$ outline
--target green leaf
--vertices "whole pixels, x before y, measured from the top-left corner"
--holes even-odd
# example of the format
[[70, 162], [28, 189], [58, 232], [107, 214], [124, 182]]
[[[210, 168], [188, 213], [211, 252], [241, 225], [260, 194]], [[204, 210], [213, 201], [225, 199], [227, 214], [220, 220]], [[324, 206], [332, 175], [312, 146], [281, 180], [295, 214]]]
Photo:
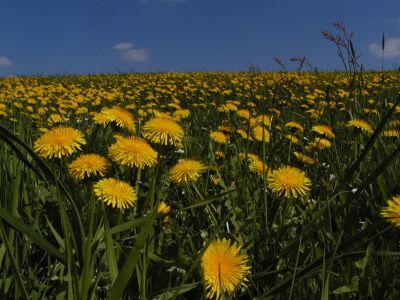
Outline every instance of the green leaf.
[[111, 288], [107, 300], [114, 300], [121, 299], [123, 293], [136, 266], [138, 261], [141, 254], [141, 250], [143, 249], [148, 237], [153, 229], [153, 224], [155, 220], [156, 214], [156, 210], [153, 210], [151, 214], [147, 218], [146, 224], [138, 236], [135, 244], [131, 250], [115, 282]]
[[118, 266], [115, 253], [114, 250], [114, 245], [110, 230], [109, 224], [105, 213], [104, 206], [102, 206], [103, 216], [104, 220], [105, 242], [106, 250], [107, 262], [111, 280], [113, 284], [117, 278], [118, 274]]
[[20, 269], [15, 259], [6, 233], [4, 229], [4, 227], [2, 221], [0, 221], [0, 236], [6, 248], [6, 251], [11, 262], [11, 264], [14, 270], [14, 273], [16, 277], [17, 285], [19, 288], [19, 292], [21, 292], [24, 299], [28, 300], [29, 298], [27, 290], [25, 286], [24, 281], [20, 272]]
[[136, 219], [119, 224], [115, 226], [110, 229], [110, 234], [113, 235], [141, 226], [141, 225], [145, 224], [145, 223], [147, 219], [146, 217], [142, 217], [137, 219]]
[[[171, 299], [176, 295], [180, 295], [184, 294], [189, 291], [197, 287], [200, 283], [201, 282], [196, 282], [192, 283], [188, 283], [176, 288], [171, 288], [164, 292], [154, 297], [153, 300], [167, 300]], [[175, 290], [178, 289], [179, 287], [179, 290]]]
[[355, 276], [351, 279], [351, 283], [348, 285], [343, 286], [336, 289], [332, 292], [336, 295], [339, 295], [348, 293], [357, 292], [358, 291], [359, 281], [359, 276]]
[[26, 224], [18, 218], [9, 213], [8, 211], [0, 207], [0, 218], [7, 222], [11, 226], [21, 233], [24, 234], [32, 240], [32, 242], [44, 250], [50, 255], [56, 258], [65, 264], [66, 260], [65, 256], [61, 253], [60, 253], [58, 249], [45, 239], [38, 233], [33, 230], [30, 226]]

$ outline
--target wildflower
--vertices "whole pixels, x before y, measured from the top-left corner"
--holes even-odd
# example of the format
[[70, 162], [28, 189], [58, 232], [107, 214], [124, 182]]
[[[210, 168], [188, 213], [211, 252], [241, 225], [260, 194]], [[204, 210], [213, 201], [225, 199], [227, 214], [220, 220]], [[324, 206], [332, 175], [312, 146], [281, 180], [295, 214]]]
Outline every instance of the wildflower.
[[215, 152], [214, 154], [216, 159], [221, 159], [225, 157], [225, 153], [221, 151], [215, 151]]
[[287, 139], [294, 144], [299, 144], [299, 138], [296, 136], [292, 134], [288, 134], [284, 136], [286, 137], [285, 138]]
[[248, 135], [246, 131], [242, 129], [238, 129], [237, 132], [242, 138], [247, 140], [247, 139], [251, 141], [253, 141], [252, 137]]
[[97, 154], [82, 154], [73, 161], [69, 166], [69, 171], [72, 177], [77, 180], [81, 180], [87, 177], [95, 176], [97, 175], [104, 176], [107, 169], [110, 165], [109, 161], [105, 158]]
[[315, 148], [319, 150], [321, 150], [325, 149], [330, 148], [332, 144], [331, 143], [329, 140], [322, 138], [316, 138], [309, 144], [311, 148]]
[[164, 215], [162, 222], [164, 223], [168, 223], [169, 219], [169, 215], [168, 217], [167, 215], [170, 211], [171, 208], [163, 201], [160, 201], [157, 207], [157, 213], [161, 215]]
[[136, 137], [127, 137], [117, 136], [117, 142], [109, 147], [109, 154], [112, 159], [118, 162], [122, 165], [133, 167], [142, 168], [146, 166], [153, 167], [157, 162], [157, 152], [143, 139]]
[[287, 127], [291, 128], [296, 129], [300, 132], [303, 132], [304, 130], [303, 126], [299, 123], [295, 121], [290, 121], [285, 124], [285, 127]]
[[303, 171], [294, 167], [288, 166], [284, 166], [272, 172], [267, 178], [268, 186], [272, 191], [280, 195], [284, 194], [283, 195], [287, 198], [292, 197], [297, 198], [305, 196], [310, 189], [311, 184], [311, 180], [307, 177]]
[[205, 171], [205, 166], [200, 162], [195, 160], [189, 159], [185, 159], [180, 161], [170, 170], [170, 180], [176, 183], [177, 184], [181, 184], [189, 182], [193, 182], [197, 181], [201, 174], [201, 173]]
[[259, 126], [258, 126], [253, 129], [253, 136], [255, 140], [260, 141], [269, 142], [270, 138], [270, 134], [268, 130], [266, 128]]
[[224, 292], [225, 294], [232, 295], [238, 287], [246, 286], [247, 279], [246, 277], [249, 273], [250, 267], [247, 265], [248, 259], [247, 255], [240, 254], [240, 248], [237, 244], [225, 239], [224, 239], [211, 242], [205, 252], [201, 260], [202, 267], [206, 289], [208, 290], [207, 294], [207, 298], [221, 299]]
[[232, 132], [232, 128], [228, 126], [224, 125], [220, 125], [219, 127], [218, 125], [218, 131], [221, 131], [228, 134]]
[[180, 109], [176, 110], [173, 114], [174, 117], [178, 119], [181, 119], [189, 117], [190, 114], [190, 110], [188, 109]]
[[73, 128], [60, 126], [61, 127], [56, 127], [44, 133], [34, 144], [34, 149], [38, 154], [39, 156], [47, 158], [59, 158], [70, 155], [81, 149], [81, 145], [86, 144], [83, 134], [79, 131]]
[[123, 209], [128, 208], [132, 206], [136, 203], [137, 199], [137, 195], [133, 188], [128, 183], [112, 178], [108, 178], [98, 181], [94, 186], [94, 192], [97, 197], [99, 201], [103, 201], [104, 203], [113, 207]]
[[223, 182], [221, 177], [219, 176], [211, 176], [211, 180], [212, 184], [216, 186], [220, 186]]
[[218, 143], [224, 144], [225, 143], [228, 141], [228, 138], [223, 132], [219, 131], [214, 131], [210, 133], [210, 135], [211, 139]]
[[255, 159], [249, 159], [249, 167], [250, 171], [256, 174], [261, 178], [263, 178], [263, 174], [265, 174], [265, 176], [269, 173], [269, 169], [267, 165], [262, 163], [264, 162], [257, 158]]
[[372, 128], [365, 120], [359, 119], [353, 119], [349, 121], [346, 126], [349, 127], [354, 127], [362, 130], [363, 131], [367, 131], [368, 133], [372, 133], [373, 129]]
[[245, 109], [241, 109], [236, 112], [238, 116], [245, 119], [249, 119], [250, 118], [250, 114], [249, 110]]
[[396, 129], [387, 129], [389, 130], [384, 130], [382, 133], [383, 136], [388, 137], [399, 137], [400, 135], [400, 130]]
[[322, 135], [324, 135], [329, 138], [335, 138], [335, 135], [330, 127], [326, 125], [316, 125], [312, 127], [311, 131], [313, 131]]
[[314, 164], [316, 161], [312, 158], [300, 152], [295, 151], [294, 154], [297, 159], [301, 162], [307, 164]]
[[246, 159], [246, 157], [249, 161], [254, 160], [259, 160], [258, 156], [256, 154], [250, 153], [246, 153], [248, 154], [241, 152], [240, 152], [238, 156], [238, 159], [242, 161]]
[[259, 124], [263, 125], [268, 127], [271, 126], [271, 122], [272, 118], [270, 116], [266, 115], [260, 115], [256, 117], [257, 122], [259, 122]]
[[135, 124], [133, 119], [133, 115], [128, 111], [120, 107], [115, 106], [111, 108], [103, 108], [101, 112], [94, 117], [94, 119], [95, 123], [102, 124], [104, 125], [110, 122], [115, 122], [117, 126], [126, 129], [132, 133], [136, 132], [135, 131]]
[[396, 195], [398, 196], [395, 196], [389, 200], [388, 201], [388, 206], [382, 209], [380, 213], [381, 217], [385, 218], [395, 226], [400, 226], [400, 195]]
[[161, 118], [157, 117], [150, 120], [144, 125], [143, 130], [143, 136], [147, 139], [154, 143], [165, 145], [176, 145], [183, 141], [184, 132], [180, 125], [174, 121], [170, 119], [166, 118]]

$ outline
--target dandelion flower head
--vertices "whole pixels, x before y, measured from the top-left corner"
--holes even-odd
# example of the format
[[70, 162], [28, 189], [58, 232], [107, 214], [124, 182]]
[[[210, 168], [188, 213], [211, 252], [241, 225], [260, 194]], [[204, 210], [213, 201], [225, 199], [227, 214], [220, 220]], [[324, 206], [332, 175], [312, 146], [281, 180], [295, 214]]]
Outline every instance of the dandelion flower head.
[[133, 188], [127, 183], [123, 181], [113, 178], [108, 178], [98, 181], [94, 186], [94, 193], [97, 197], [99, 201], [101, 201], [110, 206], [114, 208], [124, 209], [132, 206], [136, 203], [137, 199], [137, 195]]
[[165, 145], [175, 145], [175, 146], [183, 140], [184, 132], [180, 125], [176, 122], [169, 118], [156, 117], [148, 121], [143, 127], [143, 136], [150, 141], [154, 143]]
[[222, 291], [231, 296], [235, 291], [238, 288], [246, 285], [247, 280], [246, 276], [250, 273], [250, 268], [247, 264], [249, 258], [245, 255], [240, 253], [240, 246], [225, 239], [224, 239], [211, 242], [205, 252], [201, 260], [202, 267], [206, 289], [208, 290], [207, 294], [207, 298], [221, 299], [222, 295]]
[[395, 196], [389, 200], [388, 201], [388, 206], [382, 209], [380, 215], [384, 218], [386, 219], [390, 222], [395, 226], [400, 226], [400, 195], [396, 195], [398, 196]]
[[267, 178], [268, 186], [272, 191], [280, 195], [284, 195], [284, 197], [288, 198], [292, 197], [297, 198], [305, 196], [310, 189], [311, 184], [311, 180], [306, 176], [304, 172], [297, 168], [289, 166], [285, 166], [273, 171]]
[[56, 127], [44, 133], [39, 139], [35, 141], [34, 145], [34, 149], [41, 157], [50, 158], [61, 158], [72, 154], [81, 149], [81, 145], [86, 144], [83, 134], [78, 130], [69, 127], [59, 126], [61, 127]]
[[175, 166], [171, 168], [170, 173], [170, 180], [177, 184], [182, 184], [190, 182], [196, 182], [200, 176], [205, 170], [205, 166], [200, 162], [195, 160], [189, 159], [185, 159], [178, 162]]
[[97, 154], [83, 154], [78, 157], [70, 164], [68, 168], [70, 173], [73, 178], [77, 180], [81, 180], [88, 177], [99, 175], [104, 176], [106, 171], [110, 165], [109, 161], [104, 157]]
[[154, 166], [157, 162], [157, 153], [144, 139], [136, 137], [131, 136], [126, 138], [121, 136], [116, 136], [117, 142], [109, 147], [109, 154], [112, 159], [122, 165], [133, 167], [142, 168], [146, 166], [150, 167]]

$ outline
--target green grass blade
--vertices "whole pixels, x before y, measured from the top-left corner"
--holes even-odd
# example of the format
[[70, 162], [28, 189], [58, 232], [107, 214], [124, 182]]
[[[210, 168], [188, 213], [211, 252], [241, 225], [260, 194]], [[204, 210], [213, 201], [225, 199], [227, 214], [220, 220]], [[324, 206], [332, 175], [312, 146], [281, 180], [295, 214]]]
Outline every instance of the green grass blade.
[[143, 217], [136, 219], [119, 224], [115, 226], [110, 229], [110, 234], [112, 235], [116, 234], [141, 226], [146, 223], [147, 218], [146, 217]]
[[156, 215], [156, 211], [154, 209], [151, 214], [147, 217], [147, 221], [142, 230], [137, 238], [136, 242], [126, 260], [115, 282], [110, 291], [107, 300], [116, 300], [121, 298], [131, 276], [136, 266], [138, 261], [141, 254], [141, 250], [143, 249], [148, 238], [152, 230]]
[[65, 264], [66, 260], [65, 256], [61, 253], [60, 253], [58, 249], [45, 239], [38, 233], [33, 230], [30, 226], [26, 224], [18, 218], [9, 213], [8, 211], [0, 207], [0, 218], [7, 222], [11, 226], [21, 233], [24, 234], [32, 240], [32, 242], [44, 250], [50, 255], [56, 258], [61, 262]]
[[0, 238], [2, 239], [6, 249], [6, 251], [11, 262], [12, 268], [13, 266], [15, 276], [17, 280], [17, 285], [19, 288], [23, 298], [27, 300], [29, 300], [29, 296], [27, 290], [25, 286], [24, 281], [20, 272], [20, 269], [15, 259], [6, 233], [4, 229], [3, 223], [0, 219]]
[[118, 274], [118, 265], [114, 249], [114, 245], [109, 225], [106, 214], [105, 215], [104, 205], [102, 208], [104, 224], [104, 233], [105, 245], [106, 249], [107, 263], [111, 280], [112, 285], [113, 284], [117, 278]]

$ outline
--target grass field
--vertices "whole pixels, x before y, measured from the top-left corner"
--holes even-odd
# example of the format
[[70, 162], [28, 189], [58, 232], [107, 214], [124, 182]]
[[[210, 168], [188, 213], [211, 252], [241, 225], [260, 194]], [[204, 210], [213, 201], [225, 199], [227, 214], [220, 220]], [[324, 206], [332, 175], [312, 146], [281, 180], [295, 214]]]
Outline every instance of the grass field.
[[400, 294], [399, 230], [400, 204], [388, 202], [399, 193], [400, 110], [399, 103], [400, 74], [396, 72], [323, 73], [291, 72], [261, 73], [253, 70], [246, 73], [185, 73], [94, 75], [47, 77], [0, 78], [0, 299], [203, 299], [207, 298], [274, 299], [398, 299]]

